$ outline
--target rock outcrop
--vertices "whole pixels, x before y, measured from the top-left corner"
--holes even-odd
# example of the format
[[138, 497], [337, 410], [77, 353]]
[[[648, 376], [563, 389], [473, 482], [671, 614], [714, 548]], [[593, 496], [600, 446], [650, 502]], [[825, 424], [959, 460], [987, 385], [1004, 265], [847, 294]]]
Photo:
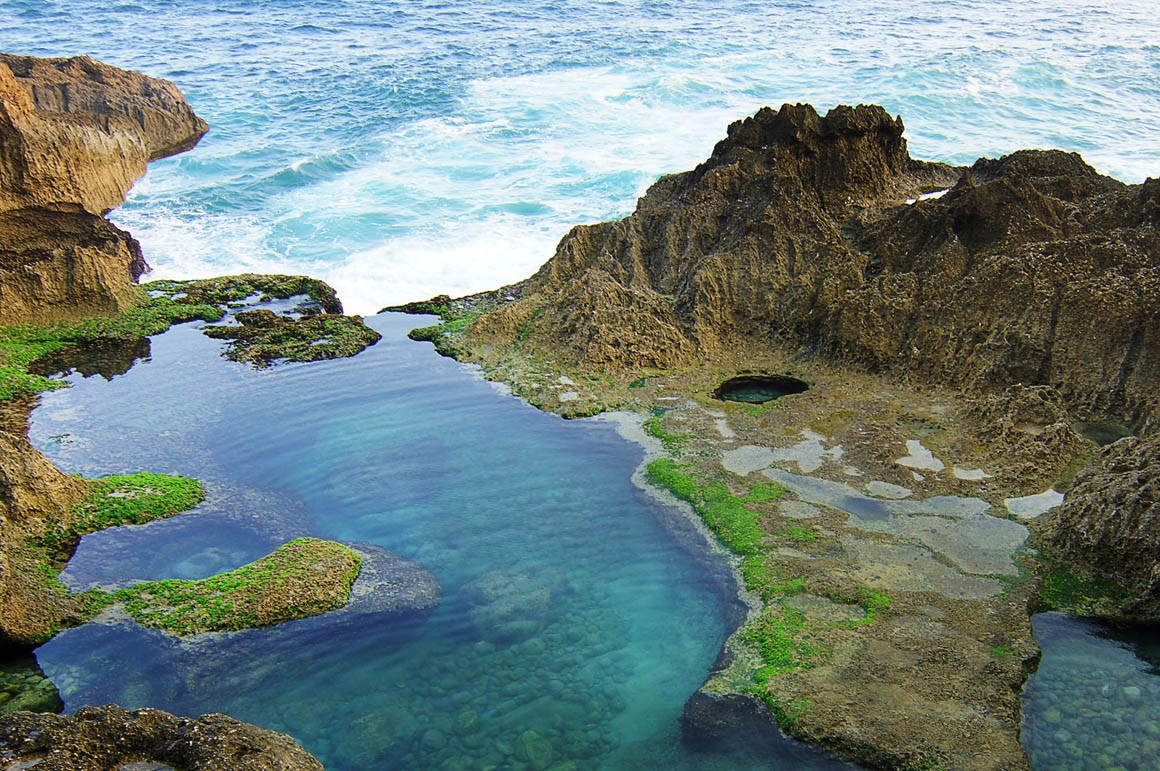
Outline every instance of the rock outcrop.
[[133, 304], [137, 296], [132, 285], [146, 268], [138, 242], [101, 216], [122, 202], [133, 183], [144, 174], [147, 162], [191, 148], [207, 130], [172, 83], [105, 65], [86, 57], [47, 59], [0, 54], [0, 324], [52, 320], [118, 312]]
[[39, 556], [29, 544], [30, 540], [43, 536], [48, 528], [67, 526], [71, 512], [89, 493], [89, 486], [79, 478], [63, 473], [31, 445], [27, 436], [28, 402], [0, 402], [0, 609], [0, 650], [9, 645], [27, 646], [46, 638], [61, 619], [76, 612], [75, 600], [54, 590], [56, 581], [47, 581], [41, 573]]
[[960, 169], [910, 159], [900, 122], [878, 106], [837, 107], [822, 118], [808, 105], [786, 105], [734, 123], [708, 160], [692, 171], [660, 178], [625, 220], [573, 228], [537, 275], [509, 290], [517, 298], [480, 319], [464, 342], [468, 354], [479, 358], [524, 347], [580, 369], [643, 369], [682, 366], [779, 344], [911, 378], [992, 394], [1018, 384], [1052, 386], [1076, 414], [1116, 418], [1138, 427], [1155, 420], [1160, 387], [1160, 180], [1133, 187], [1098, 174], [1073, 153], [1028, 150]]
[[1093, 574], [1120, 582], [1131, 592], [1131, 598], [1122, 609], [1124, 616], [1156, 620], [1160, 618], [1160, 474], [1160, 434], [1144, 439], [1129, 436], [1103, 449], [1096, 465], [1079, 473], [1062, 506], [1037, 522], [1037, 543], [1044, 552], [1056, 559], [1085, 569]]
[[19, 712], [0, 717], [0, 759], [10, 768], [36, 768], [45, 771], [104, 771], [117, 768], [177, 768], [189, 771], [219, 771], [226, 768], [241, 771], [321, 771], [324, 767], [289, 736], [238, 721], [223, 714], [209, 714], [196, 719], [176, 716], [156, 709], [126, 710], [114, 705], [82, 708], [73, 715], [65, 716]]

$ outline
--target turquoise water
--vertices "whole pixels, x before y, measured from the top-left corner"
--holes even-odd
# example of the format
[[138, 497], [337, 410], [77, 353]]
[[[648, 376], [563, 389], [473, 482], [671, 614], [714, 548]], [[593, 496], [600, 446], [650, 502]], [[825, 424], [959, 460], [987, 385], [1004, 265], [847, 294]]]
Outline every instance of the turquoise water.
[[[370, 319], [386, 338], [354, 359], [254, 372], [218, 357], [219, 346], [187, 324], [153, 340], [149, 359], [113, 380], [74, 378], [73, 388], [44, 395], [30, 435], [61, 468], [90, 475], [147, 469], [191, 475], [205, 481], [210, 499], [188, 515], [135, 528], [118, 528], [85, 537], [63, 577], [75, 588], [117, 585], [136, 578], [199, 577], [242, 564], [301, 533], [377, 544], [424, 564], [442, 584], [443, 601], [429, 614], [348, 619], [326, 616], [229, 636], [207, 636], [186, 645], [129, 623], [92, 624], [65, 632], [35, 652], [40, 665], [60, 690], [66, 708], [113, 701], [130, 708], [149, 705], [185, 714], [218, 711], [293, 734], [332, 769], [521, 767], [528, 744], [549, 747], [553, 763], [574, 762], [576, 768], [835, 768], [840, 766], [766, 733], [725, 754], [682, 744], [678, 721], [684, 702], [705, 678], [739, 612], [731, 575], [686, 520], [642, 495], [629, 478], [643, 454], [604, 421], [563, 421], [501, 394], [473, 371], [403, 337], [417, 319], [387, 314]], [[500, 602], [481, 600], [483, 583], [502, 588]]]
[[1099, 624], [1052, 613], [1034, 617], [1034, 634], [1044, 653], [1038, 670], [1029, 680], [1024, 693], [1024, 742], [1036, 771], [1081, 771], [1111, 769], [1138, 771], [1160, 770], [1160, 636], [1156, 627], [1116, 630]]
[[5, 50], [40, 55], [85, 54], [176, 81], [213, 130], [193, 153], [157, 163], [114, 218], [140, 239], [157, 278], [216, 275], [246, 269], [311, 273], [332, 283], [351, 310], [364, 313], [418, 298], [488, 289], [529, 276], [549, 255], [572, 224], [623, 216], [656, 175], [690, 168], [708, 156], [729, 123], [765, 105], [807, 100], [825, 110], [839, 103], [878, 102], [904, 117], [915, 157], [963, 163], [1029, 146], [1079, 151], [1100, 171], [1135, 183], [1160, 169], [1160, 17], [1152, 0], [933, 0], [921, 3], [866, 0], [266, 0], [257, 4], [224, 0], [3, 0], [0, 4], [0, 40]]

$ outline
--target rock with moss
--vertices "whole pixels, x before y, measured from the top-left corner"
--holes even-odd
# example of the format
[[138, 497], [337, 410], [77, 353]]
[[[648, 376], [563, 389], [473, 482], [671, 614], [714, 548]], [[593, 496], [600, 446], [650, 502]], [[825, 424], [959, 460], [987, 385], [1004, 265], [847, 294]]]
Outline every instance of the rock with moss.
[[69, 716], [20, 712], [0, 717], [0, 755], [10, 768], [33, 768], [49, 771], [103, 771], [120, 768], [174, 768], [192, 771], [322, 771], [323, 766], [289, 736], [248, 724], [221, 714], [211, 714], [196, 718], [180, 717], [155, 709], [126, 710], [114, 704], [96, 707], [83, 707]]
[[269, 274], [240, 274], [207, 279], [154, 281], [143, 286], [155, 295], [162, 295], [180, 303], [222, 306], [248, 300], [288, 299], [299, 296], [304, 296], [324, 313], [342, 315], [343, 307], [334, 289], [321, 280], [299, 275]]
[[1079, 473], [1062, 506], [1036, 522], [1037, 544], [1050, 558], [1072, 567], [1055, 569], [1044, 583], [1050, 604], [1082, 612], [1155, 621], [1160, 619], [1160, 564], [1156, 561], [1160, 550], [1160, 433], [1144, 439], [1130, 437], [1114, 443], [1101, 452], [1095, 466]]
[[280, 360], [306, 362], [351, 357], [377, 342], [382, 336], [365, 325], [361, 317], [330, 314], [304, 315], [298, 318], [277, 314], [265, 308], [239, 312], [234, 315], [237, 325], [203, 327], [203, 332], [209, 337], [231, 341], [224, 355], [231, 360], [248, 363], [257, 368], [264, 368]]
[[317, 615], [346, 605], [361, 566], [362, 554], [342, 544], [313, 538], [300, 538], [283, 545], [269, 555], [232, 571], [198, 580], [165, 580], [145, 582], [106, 595], [105, 602], [122, 604], [130, 616], [141, 625], [182, 636], [211, 632], [225, 632], [267, 626]]

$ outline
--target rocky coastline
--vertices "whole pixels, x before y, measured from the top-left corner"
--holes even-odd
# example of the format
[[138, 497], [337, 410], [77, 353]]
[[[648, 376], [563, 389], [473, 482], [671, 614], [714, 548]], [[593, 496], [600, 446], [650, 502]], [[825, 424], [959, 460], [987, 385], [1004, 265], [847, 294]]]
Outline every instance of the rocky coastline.
[[[735, 556], [743, 582], [765, 605], [730, 640], [718, 669], [689, 704], [688, 731], [713, 731], [713, 703], [748, 720], [747, 696], [792, 735], [872, 767], [1015, 769], [1029, 765], [1020, 744], [1019, 690], [1039, 658], [1028, 621], [1035, 610], [1055, 608], [1132, 620], [1155, 620], [1155, 439], [1160, 339], [1155, 319], [1160, 248], [1155, 180], [1131, 186], [1097, 174], [1077, 154], [1026, 150], [961, 169], [915, 161], [907, 154], [902, 122], [875, 106], [839, 107], [822, 117], [807, 105], [787, 105], [738, 122], [697, 169], [659, 179], [625, 220], [573, 228], [538, 273], [522, 283], [466, 298], [441, 297], [388, 310], [438, 314], [441, 323], [412, 333], [444, 354], [475, 363], [536, 406], [574, 418], [614, 409], [636, 411], [669, 456], [649, 464], [647, 478], [693, 508]], [[761, 405], [722, 401], [719, 386], [736, 376], [795, 378], [803, 391]], [[1096, 439], [1134, 434], [1100, 451], [1091, 426], [1112, 427]]]
[[[207, 130], [172, 83], [113, 68], [84, 57], [48, 60], [0, 54], [0, 607], [0, 647], [9, 655], [43, 642], [63, 628], [114, 612], [180, 637], [266, 626], [350, 607], [352, 613], [414, 612], [438, 604], [439, 584], [420, 566], [373, 547], [299, 538], [247, 566], [199, 581], [153, 581], [107, 591], [70, 592], [56, 579], [82, 535], [107, 527], [177, 515], [202, 501], [204, 492], [195, 480], [146, 474], [89, 480], [62, 473], [28, 442], [28, 419], [38, 392], [63, 385], [45, 376], [72, 370], [120, 374], [148, 355], [148, 338], [177, 322], [232, 320], [231, 326], [204, 326], [205, 334], [231, 341], [222, 355], [257, 366], [353, 356], [380, 338], [356, 316], [345, 316], [332, 288], [306, 277], [253, 275], [139, 286], [136, 282], [147, 268], [137, 242], [102, 216], [120, 203], [150, 161], [192, 148]], [[152, 709], [130, 713], [115, 706], [86, 707], [66, 719], [12, 710], [25, 705], [59, 710], [62, 706], [39, 672], [18, 669], [0, 711], [0, 758], [19, 767], [98, 769], [136, 763], [192, 768], [322, 768], [289, 737], [213, 714], [192, 721]], [[280, 300], [298, 300], [277, 313], [261, 306]]]
[[[1158, 618], [1160, 576], [1155, 565], [1158, 401], [1160, 377], [1160, 184], [1127, 185], [1098, 174], [1076, 154], [1029, 150], [959, 168], [909, 158], [901, 120], [874, 106], [840, 107], [823, 116], [807, 105], [788, 105], [736, 122], [703, 165], [659, 179], [624, 221], [574, 227], [541, 270], [521, 284], [458, 300], [443, 297], [394, 309], [440, 315], [441, 324], [413, 333], [445, 354], [474, 363], [537, 406], [574, 418], [615, 409], [633, 411], [663, 451], [642, 470], [648, 482], [693, 511], [733, 555], [740, 581], [758, 601], [685, 713], [689, 736], [712, 736], [722, 723], [759, 721], [872, 768], [1024, 769], [1018, 691], [1039, 657], [1029, 624], [1032, 611], [1050, 606], [1131, 620]], [[207, 130], [173, 85], [81, 58], [48, 60], [0, 55], [0, 417], [0, 644], [21, 650], [120, 601], [141, 616], [180, 636], [277, 622], [345, 606], [347, 615], [431, 608], [439, 587], [421, 567], [364, 545], [294, 544], [326, 550], [338, 586], [302, 614], [243, 607], [230, 623], [192, 613], [174, 621], [175, 586], [85, 598], [62, 591], [53, 576], [84, 531], [79, 518], [98, 483], [60, 472], [27, 441], [27, 418], [48, 371], [82, 365], [86, 345], [138, 341], [179, 321], [232, 319], [204, 333], [229, 341], [226, 356], [255, 365], [355, 355], [379, 338], [356, 317], [346, 317], [329, 287], [305, 277], [251, 276], [137, 286], [146, 267], [138, 243], [105, 219], [151, 160], [191, 148]], [[147, 761], [193, 768], [318, 768], [292, 739], [215, 715], [192, 719], [107, 706], [63, 718], [18, 713], [0, 718], [0, 752], [7, 761], [73, 769]], [[795, 379], [803, 389], [774, 401], [747, 403], [720, 399], [722, 383], [737, 377]], [[1128, 436], [1102, 449], [1090, 439], [1092, 425]], [[298, 301], [280, 312], [252, 305], [273, 297]], [[293, 591], [273, 604], [298, 607]], [[247, 599], [270, 599], [261, 584]]]

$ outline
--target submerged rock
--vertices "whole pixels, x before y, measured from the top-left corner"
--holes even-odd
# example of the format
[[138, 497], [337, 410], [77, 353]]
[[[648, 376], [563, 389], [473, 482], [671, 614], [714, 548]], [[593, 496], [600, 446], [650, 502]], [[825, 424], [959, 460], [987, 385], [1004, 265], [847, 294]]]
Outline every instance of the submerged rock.
[[361, 571], [350, 592], [349, 602], [341, 612], [355, 614], [417, 611], [428, 610], [438, 606], [442, 591], [435, 575], [418, 563], [400, 556], [374, 544], [357, 542], [348, 545], [362, 556]]
[[264, 368], [280, 360], [303, 362], [351, 357], [381, 339], [381, 335], [365, 325], [361, 317], [332, 314], [305, 314], [297, 318], [280, 315], [264, 308], [236, 313], [234, 317], [238, 325], [204, 327], [203, 332], [209, 337], [231, 341], [224, 355], [231, 360], [246, 362], [258, 368]]
[[65, 716], [19, 712], [0, 717], [0, 758], [16, 768], [37, 768], [46, 771], [102, 771], [126, 767], [183, 769], [187, 771], [315, 771], [324, 767], [289, 736], [248, 724], [221, 714], [209, 714], [196, 719], [180, 717], [155, 709], [143, 709], [130, 712], [112, 704], [98, 707], [83, 707], [73, 715]]

